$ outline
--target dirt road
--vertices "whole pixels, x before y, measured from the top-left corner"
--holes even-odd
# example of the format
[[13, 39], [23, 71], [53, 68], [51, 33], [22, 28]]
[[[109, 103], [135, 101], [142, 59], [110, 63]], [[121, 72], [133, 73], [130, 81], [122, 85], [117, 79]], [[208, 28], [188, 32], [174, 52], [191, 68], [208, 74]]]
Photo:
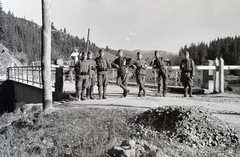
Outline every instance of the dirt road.
[[[166, 97], [161, 97], [155, 96], [156, 90], [154, 89], [147, 89], [147, 95], [145, 98], [137, 97], [138, 89], [137, 87], [129, 87], [131, 92], [127, 98], [119, 98], [121, 95], [122, 89], [114, 85], [109, 85], [107, 95], [108, 99], [104, 100], [98, 100], [76, 101], [64, 100], [59, 102], [57, 106], [61, 108], [68, 107], [77, 107], [75, 108], [82, 107], [116, 107], [135, 108], [145, 110], [162, 106], [170, 106], [174, 105], [179, 106], [201, 106], [206, 108], [210, 110], [217, 117], [224, 121], [229, 122], [235, 124], [240, 128], [240, 95], [234, 94], [226, 94], [228, 93], [220, 94], [214, 94], [194, 95], [194, 98], [182, 98], [182, 94], [178, 94], [168, 93]], [[97, 86], [94, 92], [97, 93]]]

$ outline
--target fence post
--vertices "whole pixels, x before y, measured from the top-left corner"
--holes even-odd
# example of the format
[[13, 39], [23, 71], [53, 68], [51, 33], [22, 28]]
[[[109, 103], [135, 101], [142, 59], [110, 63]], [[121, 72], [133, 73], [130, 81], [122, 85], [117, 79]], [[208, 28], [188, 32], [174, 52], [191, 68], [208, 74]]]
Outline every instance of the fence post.
[[[214, 87], [213, 78], [213, 70], [209, 70], [211, 69], [207, 70], [203, 70], [202, 77], [202, 81], [203, 81], [202, 85], [204, 89], [205, 88], [209, 90], [211, 92], [213, 92], [213, 85]], [[205, 62], [205, 65], [211, 66], [213, 65], [213, 61], [211, 60], [207, 60], [209, 61]]]
[[34, 86], [34, 69], [32, 65], [32, 82]]
[[157, 79], [157, 74], [155, 69], [154, 71], [154, 85], [156, 85]]
[[220, 93], [224, 93], [224, 61], [220, 56], [219, 63], [219, 91]]
[[175, 86], [179, 85], [178, 84], [178, 70], [176, 70], [175, 73]]
[[214, 62], [215, 68], [214, 75], [213, 80], [214, 78], [214, 92], [213, 90], [214, 93], [219, 92], [219, 60], [216, 58]]
[[64, 80], [63, 76], [64, 78], [63, 71], [63, 67], [58, 67], [56, 68], [55, 81], [55, 94], [54, 96], [56, 101], [61, 100], [63, 95], [63, 90]]
[[28, 83], [28, 66], [27, 68], [27, 85]]

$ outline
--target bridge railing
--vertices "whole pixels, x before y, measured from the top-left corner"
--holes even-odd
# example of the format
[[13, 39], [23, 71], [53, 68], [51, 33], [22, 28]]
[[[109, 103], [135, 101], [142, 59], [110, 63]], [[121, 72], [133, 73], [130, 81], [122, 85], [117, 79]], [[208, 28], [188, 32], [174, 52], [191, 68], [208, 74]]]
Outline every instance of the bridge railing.
[[[42, 73], [41, 66], [22, 66], [18, 67], [8, 67], [7, 70], [7, 77], [9, 80], [13, 80], [19, 82], [25, 83], [30, 85], [42, 87]], [[55, 68], [53, 67], [51, 71], [52, 85], [53, 88], [55, 85]]]
[[[205, 66], [196, 66], [196, 70], [195, 75], [193, 79], [194, 85], [196, 87], [207, 89], [212, 92], [224, 92], [224, 70], [240, 70], [240, 66], [232, 66], [224, 65], [224, 61], [221, 59], [219, 60], [217, 59], [213, 61], [207, 61]], [[42, 88], [42, 74], [40, 66], [33, 66], [25, 67], [9, 67], [7, 71], [8, 73], [8, 79], [29, 84], [36, 85]], [[57, 81], [58, 86], [65, 81], [71, 81], [75, 80], [75, 72], [73, 66], [63, 66], [55, 65], [57, 66], [52, 65], [52, 86], [55, 87]], [[181, 86], [180, 79], [180, 71], [179, 66], [172, 66], [167, 69], [168, 73], [168, 85], [173, 86]], [[157, 71], [148, 66], [146, 77], [146, 84], [157, 84]], [[117, 73], [117, 69], [109, 69], [109, 81], [116, 81]], [[129, 73], [129, 82], [136, 83], [136, 79], [135, 70], [131, 69]], [[56, 76], [56, 72], [58, 68], [62, 68], [61, 73], [59, 70], [58, 73], [62, 76]]]

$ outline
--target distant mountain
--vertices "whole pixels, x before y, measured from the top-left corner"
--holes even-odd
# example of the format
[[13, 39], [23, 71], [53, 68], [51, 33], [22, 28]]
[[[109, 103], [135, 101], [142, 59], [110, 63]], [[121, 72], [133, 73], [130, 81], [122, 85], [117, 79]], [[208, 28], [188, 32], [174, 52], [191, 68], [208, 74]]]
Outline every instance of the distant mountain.
[[[125, 54], [130, 56], [134, 58], [138, 57], [137, 56], [137, 52], [141, 52], [143, 56], [142, 58], [146, 60], [149, 64], [154, 56], [154, 54], [155, 50], [131, 50], [133, 51], [127, 50], [122, 50], [126, 53]], [[173, 61], [172, 62], [174, 65], [175, 63], [176, 65], [175, 60], [178, 55], [177, 55], [173, 53], [161, 50], [158, 50], [158, 53], [159, 51], [161, 57], [164, 57], [169, 59]]]

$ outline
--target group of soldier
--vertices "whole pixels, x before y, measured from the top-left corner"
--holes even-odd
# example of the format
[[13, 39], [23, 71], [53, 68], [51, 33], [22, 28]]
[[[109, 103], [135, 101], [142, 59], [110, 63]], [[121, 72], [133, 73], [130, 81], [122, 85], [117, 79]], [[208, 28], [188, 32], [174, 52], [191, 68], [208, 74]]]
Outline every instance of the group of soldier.
[[[118, 57], [111, 63], [108, 58], [104, 57], [104, 50], [100, 49], [97, 57], [93, 60], [93, 54], [90, 50], [88, 53], [83, 52], [78, 55], [78, 60], [75, 65], [76, 79], [76, 96], [77, 100], [95, 99], [93, 92], [97, 79], [98, 93], [98, 99], [107, 99], [106, 94], [108, 84], [108, 80], [109, 70], [113, 68], [117, 69], [117, 77], [116, 81], [117, 85], [123, 89], [122, 98], [126, 97], [130, 92], [127, 86], [129, 73], [129, 68], [134, 68], [135, 70], [136, 81], [139, 86], [138, 97], [145, 97], [146, 95], [145, 83], [146, 77], [146, 70], [148, 66], [150, 66], [157, 71], [157, 77], [158, 91], [156, 95], [165, 97], [167, 90], [167, 81], [168, 79], [167, 68], [170, 64], [170, 60], [160, 56], [159, 52], [157, 51], [154, 52], [154, 57], [149, 65], [142, 57], [141, 52], [137, 52], [137, 58], [135, 61], [133, 58], [125, 56], [123, 50], [118, 50]], [[181, 81], [184, 88], [184, 97], [187, 97], [188, 93], [191, 98], [192, 96], [192, 85], [195, 68], [194, 61], [189, 58], [189, 52], [184, 52], [185, 58], [181, 62], [180, 66], [181, 74]]]

